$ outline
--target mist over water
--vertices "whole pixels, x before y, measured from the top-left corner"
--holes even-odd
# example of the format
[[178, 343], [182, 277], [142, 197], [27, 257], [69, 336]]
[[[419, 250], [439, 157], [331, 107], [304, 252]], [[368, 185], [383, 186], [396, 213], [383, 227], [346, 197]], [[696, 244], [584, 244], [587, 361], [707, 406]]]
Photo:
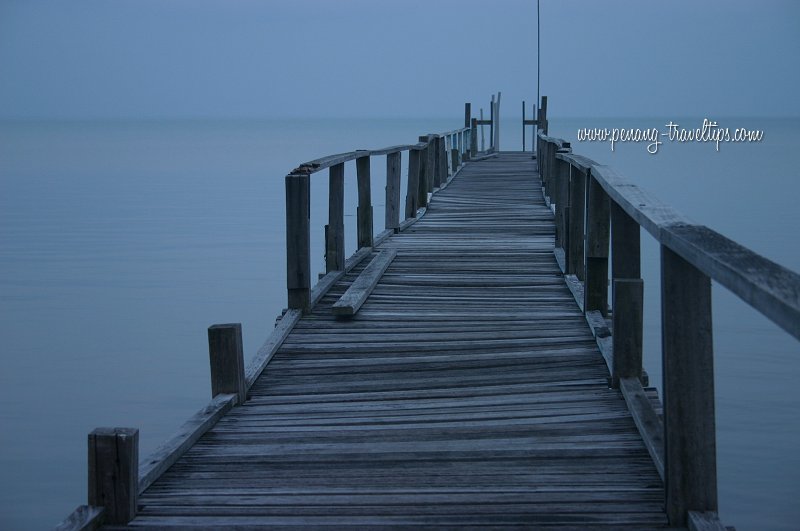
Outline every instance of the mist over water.
[[[0, 122], [0, 321], [4, 366], [0, 376], [0, 529], [48, 529], [86, 499], [86, 434], [98, 425], [140, 427], [141, 456], [146, 456], [210, 399], [206, 327], [217, 322], [243, 322], [245, 357], [250, 358], [266, 338], [285, 303], [284, 175], [301, 162], [338, 152], [415, 142], [418, 135], [460, 127], [463, 119], [404, 119], [241, 121]], [[800, 359], [799, 343], [715, 284], [714, 309], [719, 481], [722, 521], [739, 529], [792, 529], [800, 518], [795, 500], [800, 489], [800, 458], [793, 447], [800, 436], [798, 419]], [[573, 141], [574, 151], [611, 166], [690, 217], [796, 271], [800, 269], [798, 186], [791, 154], [800, 141], [800, 120], [735, 119], [766, 132], [762, 143], [737, 145], [669, 144], [650, 156], [642, 144], [617, 145], [613, 154], [606, 143], [575, 142], [577, 128], [593, 126], [662, 127], [665, 119], [557, 119], [551, 118], [551, 134]], [[646, 305], [645, 364], [654, 385], [660, 381], [658, 248], [645, 232], [642, 237]], [[327, 219], [327, 174], [312, 176], [312, 273], [323, 271], [323, 227]], [[355, 250], [355, 168], [346, 164], [347, 255]], [[375, 231], [383, 230], [384, 158], [372, 159]], [[502, 149], [521, 149], [519, 120], [504, 115]], [[672, 119], [696, 127], [704, 118]]]

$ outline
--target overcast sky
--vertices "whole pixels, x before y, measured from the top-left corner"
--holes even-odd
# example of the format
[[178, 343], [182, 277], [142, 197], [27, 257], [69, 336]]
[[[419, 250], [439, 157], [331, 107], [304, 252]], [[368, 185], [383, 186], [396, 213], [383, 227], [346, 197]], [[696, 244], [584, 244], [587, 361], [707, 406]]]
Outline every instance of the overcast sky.
[[[466, 100], [483, 107], [491, 92], [503, 91], [503, 108], [516, 114], [523, 98], [532, 104], [536, 91], [536, 0], [405, 0], [401, 2], [370, 0], [113, 0], [0, 0], [0, 117], [89, 118], [348, 116], [457, 116]], [[800, 1], [738, 1], [542, 0], [542, 39], [541, 90], [551, 98], [552, 113], [563, 116], [800, 115], [800, 67]]]

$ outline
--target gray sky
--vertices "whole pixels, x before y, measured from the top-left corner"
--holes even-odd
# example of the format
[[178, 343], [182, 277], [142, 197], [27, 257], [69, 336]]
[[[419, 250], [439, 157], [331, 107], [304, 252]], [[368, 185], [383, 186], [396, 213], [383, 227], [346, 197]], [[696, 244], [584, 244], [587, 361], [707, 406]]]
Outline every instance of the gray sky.
[[[405, 0], [401, 2], [370, 0], [296, 0], [290, 1], [218, 0], [0, 0], [0, 117], [97, 118], [327, 116], [458, 116], [466, 100], [483, 107], [492, 91], [503, 90], [503, 111], [517, 113], [522, 99], [533, 102], [536, 89], [536, 0]], [[547, 94], [559, 116], [800, 115], [796, 86], [800, 86], [800, 1], [728, 1], [542, 0], [542, 94]]]

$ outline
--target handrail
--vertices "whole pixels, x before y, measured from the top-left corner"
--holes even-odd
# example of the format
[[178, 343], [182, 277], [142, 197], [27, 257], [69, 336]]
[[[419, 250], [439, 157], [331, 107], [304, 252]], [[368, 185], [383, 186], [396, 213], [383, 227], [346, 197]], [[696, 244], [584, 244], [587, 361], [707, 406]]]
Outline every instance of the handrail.
[[[572, 152], [569, 142], [547, 135], [545, 118], [545, 129], [537, 134], [537, 158], [546, 202], [552, 207], [555, 219], [555, 254], [569, 286], [584, 312], [611, 373], [610, 385], [620, 389], [654, 463], [665, 484], [666, 511], [671, 525], [688, 526], [711, 515], [717, 519], [716, 437], [714, 403], [713, 343], [711, 321], [711, 280], [715, 280], [793, 336], [800, 340], [800, 275], [764, 257], [713, 230], [695, 222], [638, 187], [611, 168]], [[658, 416], [642, 387], [647, 378], [642, 367], [643, 303], [643, 282], [641, 278], [640, 227], [646, 229], [661, 245], [662, 352], [663, 362], [663, 420]], [[612, 308], [607, 305], [609, 281], [612, 289]]]
[[[286, 176], [287, 281], [288, 307], [248, 367], [244, 368], [240, 325], [214, 325], [209, 330], [209, 348], [212, 370], [212, 401], [183, 424], [177, 433], [144, 459], [138, 460], [138, 430], [126, 428], [103, 429], [90, 434], [89, 504], [80, 506], [55, 528], [61, 531], [95, 529], [104, 524], [126, 524], [135, 516], [138, 494], [144, 491], [231, 408], [239, 405], [302, 315], [310, 310], [340, 278], [370, 255], [374, 247], [392, 234], [411, 226], [425, 211], [430, 193], [445, 187], [470, 157], [477, 154], [476, 120], [471, 118], [471, 105], [466, 103], [464, 127], [440, 133], [420, 136], [417, 143], [391, 146], [372, 150], [360, 150], [324, 156], [299, 165]], [[329, 203], [329, 223], [325, 227], [326, 273], [311, 290], [309, 232], [310, 208], [309, 176], [326, 168], [330, 170]], [[358, 215], [358, 250], [349, 258], [344, 260], [344, 163], [354, 159], [356, 163], [359, 202]], [[373, 235], [371, 195], [370, 157], [386, 155], [387, 171], [386, 196], [386, 231]], [[408, 180], [404, 221], [400, 221], [401, 154], [408, 150]], [[212, 342], [211, 329], [226, 339]]]

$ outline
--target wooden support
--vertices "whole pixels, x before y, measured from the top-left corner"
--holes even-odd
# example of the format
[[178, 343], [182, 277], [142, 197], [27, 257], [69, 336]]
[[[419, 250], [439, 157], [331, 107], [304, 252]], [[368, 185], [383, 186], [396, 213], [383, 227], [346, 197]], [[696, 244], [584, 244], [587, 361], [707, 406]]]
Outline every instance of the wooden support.
[[[436, 135], [428, 135], [428, 145], [426, 149], [427, 156], [426, 163], [426, 186], [425, 193], [429, 193], [433, 192], [436, 175], [436, 160], [437, 156], [436, 145]], [[425, 206], [427, 206], [427, 194], [426, 199]]]
[[585, 311], [599, 310], [604, 317], [608, 317], [608, 276], [609, 230], [610, 219], [609, 208], [609, 200], [601, 185], [592, 178], [589, 170], [587, 179], [586, 214], [586, 233], [585, 288], [584, 292], [585, 296], [584, 307]]
[[208, 330], [208, 339], [211, 376], [212, 398], [222, 394], [235, 394], [240, 405], [246, 401], [247, 395], [247, 390], [245, 378], [241, 324], [237, 323], [212, 325]]
[[310, 296], [310, 197], [309, 174], [305, 173], [286, 175], [286, 231], [288, 307], [308, 311]]
[[473, 118], [472, 121], [470, 131], [470, 146], [469, 157], [464, 160], [469, 160], [478, 153], [478, 147], [477, 136], [478, 138], [477, 129], [477, 119]]
[[538, 119], [538, 126], [543, 132], [546, 136], [548, 133], [547, 108], [547, 96], [542, 96]]
[[487, 151], [486, 150], [485, 143], [484, 119], [483, 108], [481, 108], [480, 111], [480, 122], [481, 142], [481, 146], [480, 150], [483, 152]]
[[575, 274], [579, 280], [584, 280], [584, 225], [585, 195], [586, 173], [571, 165], [570, 174], [569, 226], [569, 251], [567, 255], [567, 274]]
[[444, 137], [439, 137], [437, 141], [437, 148], [439, 167], [439, 173], [440, 177], [439, 184], [440, 187], [447, 182], [448, 178], [448, 170], [447, 153], [445, 139]]
[[496, 96], [492, 95], [490, 103], [490, 128], [489, 132], [490, 144], [490, 151], [495, 149], [494, 141], [495, 117], [494, 119], [495, 113], [495, 97]]
[[396, 231], [399, 226], [400, 208], [401, 166], [401, 152], [387, 154], [385, 212], [385, 228]]
[[326, 272], [339, 271], [343, 269], [345, 258], [344, 206], [344, 163], [340, 163], [329, 168], [329, 189], [328, 222], [325, 229], [326, 243], [325, 255], [326, 263]]
[[495, 107], [494, 118], [494, 135], [493, 146], [496, 151], [500, 151], [500, 112], [501, 92], [498, 92], [497, 97], [494, 103]]
[[561, 248], [565, 253], [565, 258], [568, 248], [568, 226], [566, 213], [569, 205], [570, 164], [566, 161], [557, 159], [556, 164], [555, 175], [557, 192], [556, 195], [556, 210], [555, 214], [556, 236], [556, 246]]
[[422, 208], [427, 207], [427, 200], [429, 172], [430, 169], [428, 165], [429, 145], [429, 136], [419, 136], [419, 143], [425, 143], [425, 147], [420, 150], [419, 169], [419, 177], [417, 181], [418, 185], [417, 192], [417, 208]]
[[612, 379], [612, 387], [617, 388], [621, 378], [635, 377], [642, 380], [643, 313], [643, 283], [642, 279], [626, 278], [613, 280], [612, 289], [612, 323], [614, 343], [614, 349]]
[[373, 208], [371, 202], [370, 158], [368, 154], [356, 159], [358, 195], [357, 220], [357, 235], [358, 247], [371, 247], [373, 244]]
[[104, 523], [124, 525], [131, 521], [136, 515], [138, 499], [138, 452], [139, 430], [131, 428], [97, 428], [88, 435], [88, 505], [105, 508]]
[[464, 126], [465, 128], [469, 128], [471, 123], [471, 103], [465, 103], [465, 119]]
[[665, 470], [666, 510], [671, 526], [686, 526], [688, 511], [717, 511], [717, 494], [713, 354], [710, 278], [663, 244], [661, 250], [662, 342], [665, 442]]
[[615, 202], [611, 201], [610, 206], [612, 238], [612, 272], [613, 278], [641, 278], [640, 253], [640, 228], [638, 223], [632, 218]]
[[459, 163], [459, 153], [457, 149], [453, 148], [452, 150], [451, 148], [451, 163], [453, 168], [453, 172], [457, 171], [458, 168], [460, 164]]
[[373, 259], [345, 292], [332, 307], [332, 313], [337, 316], [349, 317], [355, 315], [367, 299], [397, 254], [395, 249], [382, 251]]
[[419, 207], [418, 196], [420, 173], [420, 158], [422, 150], [412, 148], [409, 152], [408, 173], [406, 198], [405, 219], [414, 218]]
[[612, 308], [614, 347], [614, 360], [612, 376], [612, 386], [617, 388], [620, 378], [632, 377], [642, 379], [643, 327], [643, 282], [640, 277], [640, 226], [618, 205], [611, 200], [610, 204], [612, 259]]
[[522, 104], [522, 151], [524, 152], [526, 148], [526, 132], [525, 128], [526, 122], [526, 115], [525, 102], [523, 99]]
[[432, 135], [432, 140], [431, 144], [433, 151], [433, 173], [432, 171], [433, 178], [432, 187], [429, 191], [440, 187], [443, 181], [441, 166], [441, 153], [440, 149], [441, 137], [437, 135]]

